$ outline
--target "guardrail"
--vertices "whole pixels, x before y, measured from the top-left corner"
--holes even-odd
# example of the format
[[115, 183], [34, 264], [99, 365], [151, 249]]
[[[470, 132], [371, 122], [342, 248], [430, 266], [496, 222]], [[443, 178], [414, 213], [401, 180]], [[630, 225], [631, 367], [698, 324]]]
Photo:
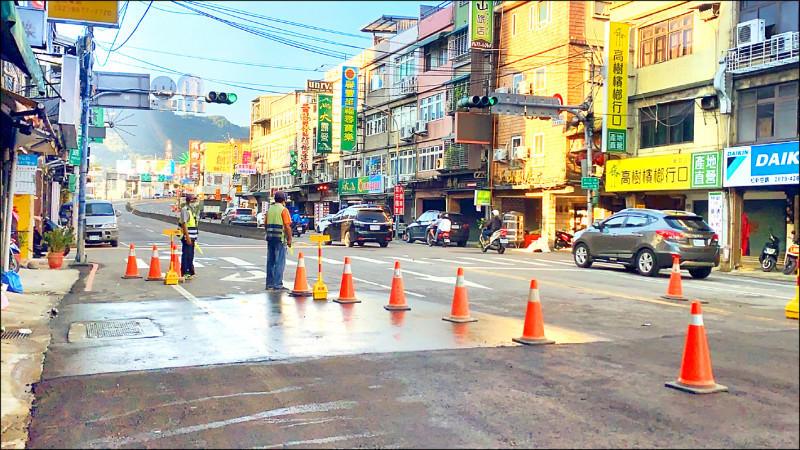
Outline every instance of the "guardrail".
[[[231, 226], [224, 225], [208, 221], [203, 219], [198, 219], [198, 228], [201, 233], [206, 232], [236, 237], [252, 239], [265, 240], [265, 231], [263, 228], [253, 227]], [[168, 223], [177, 227], [177, 216], [151, 212], [142, 211], [133, 207], [144, 202], [135, 202], [132, 206], [131, 202], [126, 202], [126, 210], [138, 216], [145, 217]]]

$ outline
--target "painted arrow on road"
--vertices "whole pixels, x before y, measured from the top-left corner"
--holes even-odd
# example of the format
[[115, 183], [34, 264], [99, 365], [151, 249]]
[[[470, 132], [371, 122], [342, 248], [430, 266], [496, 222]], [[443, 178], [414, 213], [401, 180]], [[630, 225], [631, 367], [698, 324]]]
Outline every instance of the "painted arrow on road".
[[[431, 281], [454, 285], [455, 285], [455, 277], [452, 276], [448, 277], [439, 277], [422, 273], [415, 272], [404, 269], [402, 269], [402, 273], [406, 273], [418, 276], [422, 278], [426, 281]], [[465, 279], [465, 285], [481, 289], [495, 290], [492, 288], [488, 287], [466, 280]]]
[[225, 277], [220, 279], [220, 281], [248, 282], [253, 282], [261, 278], [266, 278], [266, 274], [264, 271], [256, 270], [248, 270], [247, 272], [251, 275], [250, 277], [244, 276], [239, 272]]

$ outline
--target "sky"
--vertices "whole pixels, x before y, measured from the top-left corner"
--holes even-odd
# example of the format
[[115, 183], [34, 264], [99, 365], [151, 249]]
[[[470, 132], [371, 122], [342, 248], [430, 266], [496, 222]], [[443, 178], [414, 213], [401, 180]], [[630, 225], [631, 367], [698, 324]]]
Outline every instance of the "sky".
[[[204, 79], [205, 91], [235, 92], [239, 99], [232, 105], [206, 104], [206, 115], [220, 115], [237, 125], [250, 127], [250, 101], [260, 95], [289, 92], [294, 89], [304, 89], [306, 79], [322, 79], [325, 72], [372, 45], [372, 35], [358, 30], [383, 15], [418, 17], [420, 2], [402, 1], [270, 1], [222, 2], [119, 1], [121, 23], [120, 30], [94, 27], [94, 36], [96, 41], [94, 71], [109, 72], [149, 73], [151, 81], [158, 76], [168, 76], [177, 82], [181, 74], [194, 74]], [[86, 33], [84, 26], [57, 24], [59, 35], [74, 38]], [[221, 18], [259, 34], [254, 34], [203, 15], [203, 13]], [[316, 46], [313, 52], [296, 47], [310, 45]], [[424, 2], [434, 6], [440, 2]]]

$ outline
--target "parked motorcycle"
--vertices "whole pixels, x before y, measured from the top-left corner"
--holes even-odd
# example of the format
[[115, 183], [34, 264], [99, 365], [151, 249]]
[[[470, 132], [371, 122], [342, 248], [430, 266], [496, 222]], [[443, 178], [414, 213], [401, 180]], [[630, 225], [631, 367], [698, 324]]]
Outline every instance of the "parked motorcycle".
[[783, 274], [788, 275], [792, 274], [797, 272], [798, 262], [798, 252], [799, 246], [797, 241], [796, 241], [787, 248], [786, 254], [784, 260]]
[[427, 242], [428, 246], [440, 245], [443, 247], [447, 247], [450, 243], [450, 232], [446, 231], [441, 231], [437, 232], [436, 240], [433, 237], [433, 233], [432, 231], [427, 234]]
[[19, 272], [19, 263], [15, 255], [20, 254], [20, 249], [17, 244], [16, 239], [12, 237], [11, 239], [9, 257], [9, 270], [15, 272]]
[[505, 245], [509, 244], [508, 243], [507, 234], [507, 228], [502, 228], [492, 233], [488, 240], [489, 241], [485, 241], [481, 234], [480, 239], [480, 243], [482, 251], [485, 252], [488, 250], [497, 250], [498, 254], [503, 254], [505, 250]]
[[762, 271], [769, 272], [776, 268], [778, 259], [779, 249], [779, 239], [771, 232], [767, 243], [765, 244], [759, 257], [759, 261], [761, 264]]
[[555, 238], [554, 248], [557, 250], [561, 248], [572, 248], [572, 243], [573, 235], [570, 234], [563, 231], [556, 231], [555, 235], [556, 239]]

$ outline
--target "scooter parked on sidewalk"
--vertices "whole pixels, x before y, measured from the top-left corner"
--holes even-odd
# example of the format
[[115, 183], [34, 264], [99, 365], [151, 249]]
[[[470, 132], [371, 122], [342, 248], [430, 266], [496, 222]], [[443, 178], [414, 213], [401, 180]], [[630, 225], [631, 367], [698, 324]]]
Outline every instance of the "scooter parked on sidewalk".
[[776, 268], [778, 259], [779, 249], [779, 239], [771, 232], [767, 243], [765, 244], [759, 257], [759, 261], [763, 272], [769, 272]]
[[507, 234], [507, 228], [502, 228], [495, 231], [489, 238], [486, 242], [481, 235], [479, 239], [482, 251], [485, 252], [488, 250], [497, 250], [498, 254], [503, 254], [505, 250], [505, 245], [509, 244], [508, 243]]
[[786, 254], [784, 260], [783, 274], [788, 275], [792, 274], [797, 272], [798, 262], [798, 251], [800, 247], [796, 239], [795, 242], [787, 248]]
[[20, 255], [20, 249], [17, 244], [16, 239], [12, 236], [9, 248], [10, 248], [9, 257], [9, 270], [15, 272], [19, 272], [19, 262], [16, 255]]

